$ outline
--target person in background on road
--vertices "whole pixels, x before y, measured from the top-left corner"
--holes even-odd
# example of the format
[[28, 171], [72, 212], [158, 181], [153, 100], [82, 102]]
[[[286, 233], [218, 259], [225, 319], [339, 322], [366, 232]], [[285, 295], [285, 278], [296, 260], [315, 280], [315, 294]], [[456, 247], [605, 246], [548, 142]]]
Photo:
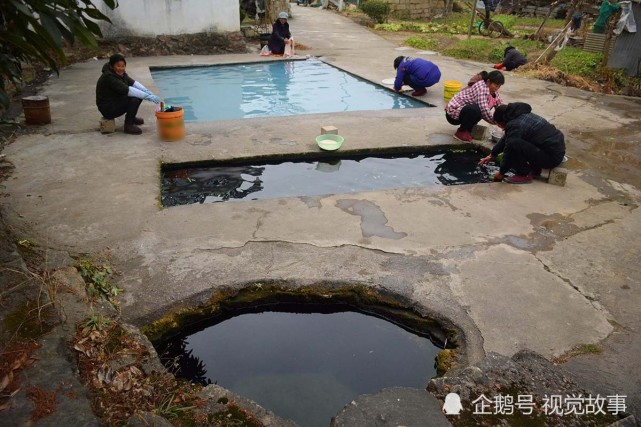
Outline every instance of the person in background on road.
[[441, 73], [437, 65], [430, 61], [419, 58], [414, 58], [407, 56], [400, 56], [395, 59], [393, 64], [396, 71], [396, 76], [394, 84], [395, 91], [399, 93], [404, 83], [415, 89], [411, 96], [421, 96], [427, 93], [426, 88], [435, 85], [440, 79]]
[[458, 93], [452, 97], [445, 108], [446, 118], [450, 124], [459, 126], [454, 136], [457, 139], [464, 142], [472, 142], [471, 130], [482, 119], [491, 124], [495, 124], [492, 113], [492, 109], [504, 103], [498, 91], [505, 81], [504, 75], [498, 69], [485, 74], [481, 73], [485, 78], [463, 89]]
[[494, 65], [495, 69], [506, 71], [511, 71], [527, 63], [527, 60], [524, 55], [519, 52], [514, 46], [509, 46], [505, 48], [504, 54], [504, 58], [502, 62]]
[[294, 53], [294, 42], [289, 29], [289, 25], [287, 21], [289, 15], [285, 12], [280, 12], [278, 18], [274, 23], [272, 32], [268, 43], [268, 47], [272, 55], [277, 55], [292, 56]]
[[485, 23], [487, 26], [490, 22], [490, 18], [491, 12], [494, 12], [499, 2], [498, 0], [483, 0], [485, 12]]
[[571, 20], [570, 34], [574, 34], [575, 33], [581, 28], [583, 17], [582, 13], [578, 11], [577, 11], [573, 13]]
[[607, 23], [610, 17], [616, 12], [620, 10], [620, 6], [614, 2], [616, 0], [603, 0], [603, 1], [600, 7], [599, 13], [592, 30], [593, 33], [605, 33]]
[[124, 132], [131, 134], [141, 134], [142, 130], [137, 126], [144, 124], [144, 120], [135, 116], [143, 99], [159, 104], [160, 99], [139, 82], [129, 77], [126, 71], [126, 61], [123, 55], [114, 53], [102, 69], [102, 74], [96, 84], [96, 105], [105, 119], [113, 119], [125, 115]]
[[494, 181], [502, 181], [506, 172], [512, 169], [516, 174], [508, 178], [505, 182], [516, 184], [530, 183], [537, 176], [541, 175], [541, 169], [552, 169], [562, 163], [566, 150], [563, 133], [545, 119], [533, 113], [530, 104], [519, 102], [515, 102], [497, 107], [493, 116], [494, 120], [499, 127], [505, 130], [504, 136], [496, 143], [489, 155], [480, 160], [479, 164], [483, 165], [491, 161], [501, 153], [504, 153], [499, 170], [494, 177]]

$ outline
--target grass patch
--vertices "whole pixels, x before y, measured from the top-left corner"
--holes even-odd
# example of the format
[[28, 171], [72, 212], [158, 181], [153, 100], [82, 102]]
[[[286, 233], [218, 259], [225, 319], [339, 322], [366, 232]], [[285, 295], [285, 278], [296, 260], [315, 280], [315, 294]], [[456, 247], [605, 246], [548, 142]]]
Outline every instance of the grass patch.
[[452, 23], [440, 23], [435, 20], [426, 23], [422, 23], [411, 21], [404, 21], [392, 23], [378, 24], [374, 27], [377, 30], [393, 32], [405, 31], [429, 34], [441, 33], [442, 34], [467, 34], [467, 25]]
[[[544, 18], [538, 17], [515, 17], [516, 19], [514, 25], [515, 28], [531, 28], [538, 29]], [[545, 24], [545, 28], [549, 28], [560, 29], [564, 28], [566, 24], [564, 19], [548, 19]]]
[[600, 75], [600, 66], [603, 56], [601, 53], [587, 52], [577, 48], [571, 47], [567, 47], [557, 53], [557, 54], [550, 64], [561, 71], [569, 74], [573, 74], [590, 79], [597, 79]]
[[437, 40], [431, 37], [427, 36], [420, 36], [412, 36], [405, 40], [404, 44], [418, 49], [427, 50], [433, 50], [437, 49], [439, 44]]
[[567, 362], [571, 358], [581, 355], [588, 354], [599, 354], [603, 351], [601, 347], [595, 344], [581, 344], [574, 347], [565, 353], [553, 359], [553, 362], [559, 364]]
[[500, 49], [498, 49], [496, 43], [490, 39], [465, 39], [459, 41], [452, 46], [444, 50], [443, 54], [456, 58], [463, 59], [470, 59], [485, 62], [499, 62], [502, 58], [502, 52], [499, 53]]
[[599, 346], [592, 344], [583, 344], [579, 346], [578, 351], [585, 354], [599, 354], [603, 351], [602, 350]]
[[[465, 10], [442, 17], [423, 21], [419, 20], [407, 21], [398, 20], [374, 26], [376, 30], [383, 32], [401, 32], [408, 33], [404, 44], [418, 49], [431, 50], [459, 59], [470, 60], [492, 64], [502, 62], [504, 49], [509, 45], [516, 47], [531, 63], [537, 59], [547, 46], [546, 42], [531, 39], [522, 36], [534, 34], [544, 20], [540, 17], [523, 17], [501, 14], [492, 15], [492, 19], [500, 21], [508, 31], [514, 34], [515, 38], [491, 38], [480, 36], [476, 27], [472, 28], [472, 38], [466, 39], [469, 30], [471, 11]], [[578, 48], [567, 46], [556, 54], [550, 64], [529, 64], [516, 70], [525, 76], [553, 82], [563, 85], [596, 92], [620, 94], [632, 96], [641, 96], [641, 78], [631, 78], [620, 70], [605, 69], [601, 66], [602, 54], [586, 52]], [[566, 26], [564, 19], [547, 19], [542, 35]], [[475, 24], [481, 20], [477, 15]]]

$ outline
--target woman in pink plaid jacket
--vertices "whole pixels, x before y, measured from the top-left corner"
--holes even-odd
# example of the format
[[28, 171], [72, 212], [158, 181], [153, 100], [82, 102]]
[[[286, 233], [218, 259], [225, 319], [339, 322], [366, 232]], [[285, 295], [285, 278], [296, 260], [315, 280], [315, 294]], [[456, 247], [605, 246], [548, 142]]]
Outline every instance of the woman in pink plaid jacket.
[[459, 126], [454, 136], [457, 139], [464, 142], [468, 142], [472, 141], [471, 130], [482, 118], [489, 123], [494, 124], [492, 109], [504, 103], [498, 91], [505, 81], [504, 75], [499, 70], [495, 70], [488, 73], [486, 78], [477, 82], [471, 86], [466, 87], [454, 96], [448, 103], [445, 109], [446, 119], [450, 124]]

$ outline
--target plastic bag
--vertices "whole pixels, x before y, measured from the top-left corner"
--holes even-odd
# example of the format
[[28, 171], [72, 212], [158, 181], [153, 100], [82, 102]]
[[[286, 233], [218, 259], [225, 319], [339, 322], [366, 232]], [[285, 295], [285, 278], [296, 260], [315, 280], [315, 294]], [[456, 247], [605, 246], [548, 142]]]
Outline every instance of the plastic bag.
[[260, 55], [263, 56], [269, 56], [271, 53], [269, 49], [268, 45], [265, 45], [261, 50]]
[[616, 27], [613, 32], [617, 35], [620, 35], [624, 29], [631, 33], [636, 33], [636, 23], [631, 8], [631, 1], [620, 1], [619, 4], [621, 8], [621, 15]]

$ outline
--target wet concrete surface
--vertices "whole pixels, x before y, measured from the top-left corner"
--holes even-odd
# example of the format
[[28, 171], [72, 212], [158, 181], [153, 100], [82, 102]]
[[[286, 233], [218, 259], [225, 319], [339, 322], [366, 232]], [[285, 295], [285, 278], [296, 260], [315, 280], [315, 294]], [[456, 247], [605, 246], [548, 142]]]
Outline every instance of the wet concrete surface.
[[[460, 364], [475, 363], [491, 350], [509, 357], [521, 349], [534, 349], [550, 360], [582, 344], [597, 344], [602, 353], [577, 356], [564, 363], [577, 379], [600, 392], [628, 393], [629, 406], [639, 416], [640, 401], [638, 377], [641, 321], [637, 309], [641, 304], [639, 258], [640, 151], [639, 100], [596, 94], [509, 74], [501, 91], [506, 100], [528, 102], [567, 135], [569, 176], [565, 188], [537, 182], [530, 185], [482, 184], [437, 189], [419, 188], [258, 201], [249, 203], [194, 205], [161, 209], [159, 163], [230, 159], [247, 156], [279, 156], [315, 152], [314, 138], [322, 126], [333, 124], [346, 139], [343, 151], [452, 145], [454, 128], [443, 119], [443, 82], [430, 89], [424, 100], [437, 106], [427, 109], [306, 115], [293, 120], [277, 118], [190, 124], [184, 142], [160, 142], [154, 130], [153, 105], [144, 102], [140, 112], [147, 122], [142, 136], [123, 135], [121, 119], [114, 134], [101, 136], [92, 94], [103, 62], [91, 61], [69, 67], [43, 89], [51, 100], [53, 122], [4, 149], [15, 169], [4, 188], [3, 215], [16, 234], [73, 254], [109, 253], [120, 276], [122, 319], [139, 327], [178, 309], [199, 305], [221, 289], [237, 289], [265, 281], [276, 281], [294, 289], [310, 286], [364, 285], [391, 294], [458, 331], [463, 348]], [[416, 50], [396, 50], [396, 46], [337, 15], [312, 8], [295, 8], [290, 25], [309, 53], [374, 82], [393, 76], [392, 60], [401, 53], [415, 55]], [[128, 58], [128, 72], [155, 91], [148, 66], [229, 63], [261, 60], [257, 53], [240, 55]], [[491, 66], [430, 55], [448, 80], [467, 81], [471, 75]]]

